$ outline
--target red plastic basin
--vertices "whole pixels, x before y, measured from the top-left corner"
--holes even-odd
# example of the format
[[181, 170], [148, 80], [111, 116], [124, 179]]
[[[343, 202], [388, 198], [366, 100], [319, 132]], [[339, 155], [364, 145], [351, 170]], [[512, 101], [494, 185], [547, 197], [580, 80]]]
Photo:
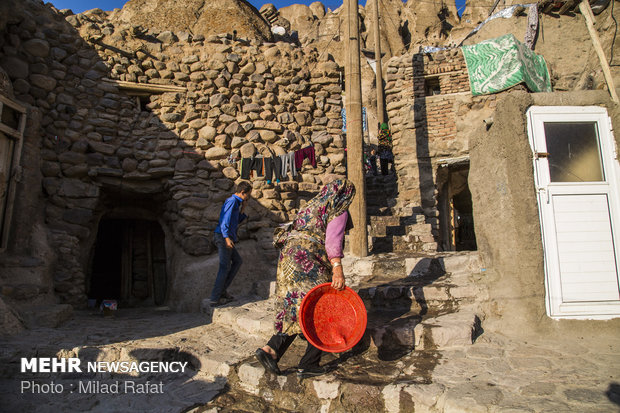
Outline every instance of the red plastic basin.
[[367, 322], [367, 314], [363, 301], [353, 290], [346, 286], [344, 290], [339, 291], [331, 287], [330, 283], [325, 283], [315, 287], [309, 291], [302, 301], [300, 308], [300, 325], [305, 338], [316, 347], [327, 352], [343, 352], [352, 348], [358, 343], [365, 333]]

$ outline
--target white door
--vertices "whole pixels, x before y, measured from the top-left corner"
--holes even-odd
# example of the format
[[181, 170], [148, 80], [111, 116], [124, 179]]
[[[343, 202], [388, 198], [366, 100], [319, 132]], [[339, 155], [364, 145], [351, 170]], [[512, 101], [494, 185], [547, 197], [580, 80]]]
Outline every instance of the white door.
[[548, 315], [555, 318], [580, 318], [605, 319], [620, 316], [620, 297], [619, 278], [620, 258], [620, 233], [619, 166], [609, 118], [605, 109], [598, 107], [535, 107], [528, 109], [528, 134], [534, 154], [534, 169], [542, 233], [545, 263], [546, 302]]

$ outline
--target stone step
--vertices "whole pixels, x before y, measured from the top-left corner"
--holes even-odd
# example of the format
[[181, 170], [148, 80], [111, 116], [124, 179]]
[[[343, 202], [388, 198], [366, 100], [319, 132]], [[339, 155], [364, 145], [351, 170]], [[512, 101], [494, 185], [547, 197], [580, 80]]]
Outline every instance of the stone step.
[[466, 285], [454, 284], [454, 276], [445, 275], [437, 279], [430, 277], [424, 277], [427, 281], [420, 280], [406, 285], [386, 285], [374, 287], [360, 287], [357, 291], [364, 302], [368, 312], [390, 310], [414, 311], [420, 313], [425, 313], [432, 309], [437, 312], [449, 312], [455, 309], [474, 303], [480, 296], [480, 290], [472, 285], [468, 285], [467, 276], [461, 277]]
[[262, 300], [258, 301], [251, 301], [245, 304], [235, 302], [219, 307], [212, 308], [212, 323], [215, 325], [224, 326], [254, 337], [269, 338], [273, 332], [273, 304], [271, 300]]
[[268, 298], [274, 295], [275, 293], [276, 284], [275, 280], [260, 280], [254, 282], [252, 289], [252, 293], [264, 299]]
[[421, 236], [431, 234], [432, 232], [432, 226], [429, 224], [420, 223], [405, 225], [383, 225], [378, 223], [376, 224], [371, 224], [368, 231], [369, 235], [375, 237], [403, 236], [408, 235], [417, 235]]
[[388, 206], [367, 206], [367, 215], [370, 216], [384, 216], [393, 215], [390, 207]]
[[[387, 354], [391, 353], [400, 354], [407, 351], [418, 350], [430, 350], [445, 349], [453, 347], [471, 345], [482, 332], [481, 321], [478, 312], [469, 307], [455, 312], [443, 312], [435, 309], [427, 313], [415, 312], [409, 312], [397, 317], [388, 314], [389, 319], [383, 321], [380, 315], [375, 317], [381, 322], [374, 321], [374, 325], [369, 327], [367, 331], [371, 339], [371, 345], [375, 347], [380, 354]], [[373, 318], [373, 314], [369, 314], [369, 319]]]
[[436, 251], [438, 245], [434, 242], [422, 240], [420, 236], [402, 236], [400, 237], [373, 237], [370, 244], [372, 253], [406, 252], [429, 252]]
[[[389, 215], [393, 216], [410, 217], [415, 215], [419, 215], [424, 216], [424, 211], [419, 207], [398, 207], [395, 205], [389, 207], [383, 206], [367, 206], [367, 212], [368, 216], [382, 216]], [[389, 200], [388, 204], [393, 204], [393, 202]]]
[[[413, 327], [413, 334], [415, 341], [415, 348], [420, 350], [425, 349], [430, 350], [445, 349], [453, 347], [464, 346], [473, 344], [478, 336], [482, 333], [482, 322], [480, 317], [477, 312], [471, 309], [467, 309], [452, 313], [446, 314], [436, 317], [426, 319]], [[409, 337], [409, 331], [405, 331], [405, 337]]]
[[358, 281], [356, 285], [361, 286], [361, 281], [372, 282], [378, 284], [391, 282], [404, 279], [406, 283], [411, 278], [417, 278], [427, 276], [440, 276], [446, 273], [455, 274], [465, 274], [480, 273], [482, 265], [478, 254], [475, 250], [466, 252], [449, 252], [408, 254], [398, 253], [392, 253], [372, 255], [365, 257], [354, 257], [346, 254], [342, 261], [346, 276]]

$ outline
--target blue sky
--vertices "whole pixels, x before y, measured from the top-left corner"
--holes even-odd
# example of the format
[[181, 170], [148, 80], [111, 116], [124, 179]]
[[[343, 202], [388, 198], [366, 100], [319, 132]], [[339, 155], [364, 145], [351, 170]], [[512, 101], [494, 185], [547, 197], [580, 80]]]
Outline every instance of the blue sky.
[[[74, 13], [78, 13], [95, 8], [99, 8], [107, 11], [122, 7], [128, 0], [51, 0], [51, 2], [56, 8], [61, 9], [67, 8], [71, 9]], [[310, 4], [316, 0], [250, 0], [248, 1], [258, 9], [264, 4], [269, 3], [275, 4], [276, 8], [280, 8], [294, 4]], [[326, 8], [330, 8], [333, 10], [342, 5], [342, 1], [332, 0], [323, 0], [322, 2]]]
[[[56, 8], [61, 9], [70, 8], [74, 13], [78, 13], [95, 8], [99, 8], [109, 12], [115, 8], [120, 8], [129, 0], [51, 0], [51, 2]], [[277, 9], [294, 4], [310, 4], [317, 0], [249, 0], [258, 10], [263, 4], [270, 3], [274, 4]], [[325, 7], [334, 10], [342, 5], [342, 0], [321, 0]], [[460, 8], [465, 2], [465, 0], [456, 0], [456, 5]], [[365, 0], [360, 0], [360, 4], [366, 4]], [[458, 13], [462, 12], [461, 8]]]

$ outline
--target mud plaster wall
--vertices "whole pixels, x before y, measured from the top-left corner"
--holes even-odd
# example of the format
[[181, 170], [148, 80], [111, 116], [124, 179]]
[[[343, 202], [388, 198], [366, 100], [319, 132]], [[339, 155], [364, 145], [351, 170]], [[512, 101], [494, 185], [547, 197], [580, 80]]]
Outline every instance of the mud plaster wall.
[[[28, 160], [28, 186], [20, 185], [16, 198], [22, 198], [24, 213], [14, 216], [12, 239], [25, 240], [0, 257], [3, 265], [12, 265], [15, 274], [31, 264], [49, 278], [36, 280], [17, 276], [3, 280], [3, 293], [15, 301], [28, 298], [17, 292], [27, 288], [33, 298], [52, 290], [61, 301], [84, 305], [88, 262], [100, 220], [106, 217], [157, 219], [166, 235], [169, 305], [181, 310], [198, 310], [200, 300], [209, 292], [218, 263], [211, 240], [222, 203], [239, 180], [238, 168], [228, 163], [228, 156], [278, 155], [313, 144], [317, 156], [318, 168], [305, 164], [297, 178], [273, 186], [261, 178], [252, 179], [255, 200], [248, 206], [252, 220], [240, 228], [240, 251], [247, 260], [232, 291], [255, 291], [254, 282], [267, 280], [276, 274], [271, 241], [272, 227], [286, 220], [319, 188], [320, 176], [326, 173], [344, 173], [344, 143], [340, 113], [342, 105], [338, 66], [333, 62], [317, 62], [318, 53], [315, 48], [299, 49], [286, 44], [263, 44], [224, 36], [196, 37], [168, 32], [145, 32], [137, 26], [115, 26], [100, 14], [65, 16], [38, 2], [15, 2], [14, 11], [0, 30], [0, 63], [11, 79], [17, 100], [40, 112], [32, 132], [27, 133], [23, 158]], [[135, 95], [104, 79], [183, 87], [180, 91], [153, 94], [139, 105]], [[36, 256], [36, 243], [43, 243], [47, 255]], [[30, 235], [39, 232], [36, 242]]]
[[[476, 234], [479, 250], [487, 269], [482, 281], [488, 283], [490, 300], [488, 310], [490, 316], [485, 327], [499, 329], [508, 335], [512, 332], [529, 333], [571, 333], [575, 336], [593, 331], [599, 335], [616, 334], [620, 325], [620, 320], [603, 321], [553, 320], [546, 316], [543, 255], [539, 217], [535, 191], [531, 148], [528, 141], [526, 111], [531, 105], [554, 106], [582, 106], [593, 105], [606, 107], [616, 130], [620, 125], [620, 109], [611, 104], [607, 93], [602, 91], [585, 91], [531, 94], [524, 92], [507, 92], [498, 102], [492, 127], [488, 130], [483, 126], [474, 133], [470, 148], [470, 168], [469, 183], [472, 194]], [[618, 144], [617, 132], [615, 138]]]

